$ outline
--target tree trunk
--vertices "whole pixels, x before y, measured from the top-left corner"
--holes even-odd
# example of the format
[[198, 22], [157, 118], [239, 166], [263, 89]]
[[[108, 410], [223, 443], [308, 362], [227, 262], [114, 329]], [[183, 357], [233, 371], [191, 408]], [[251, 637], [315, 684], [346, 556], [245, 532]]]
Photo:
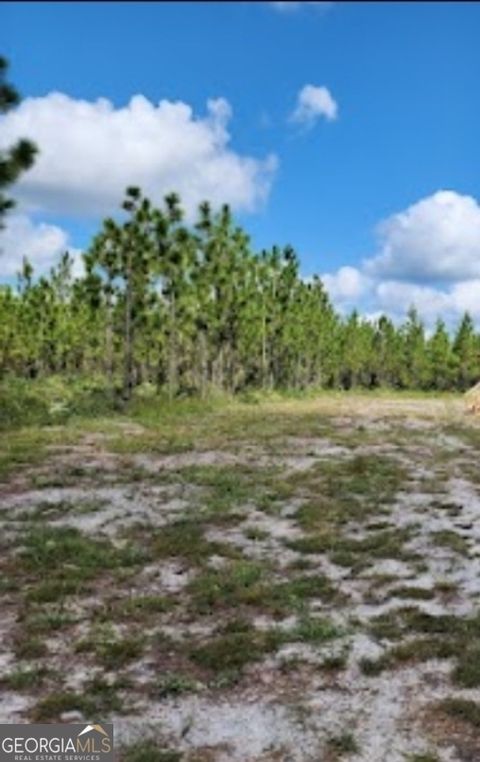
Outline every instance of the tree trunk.
[[108, 293], [107, 300], [107, 311], [105, 333], [105, 364], [108, 381], [110, 388], [113, 388], [113, 337], [112, 314], [111, 295]]
[[130, 251], [128, 255], [126, 278], [125, 323], [125, 344], [124, 367], [123, 394], [123, 399], [127, 401], [131, 398], [134, 383], [133, 376], [134, 367], [133, 366], [133, 324], [132, 320], [133, 298], [132, 269], [132, 256]]
[[176, 323], [175, 296], [172, 294], [171, 300], [170, 317], [170, 333], [168, 345], [168, 390], [169, 400], [173, 399], [177, 390], [178, 382], [178, 369], [177, 346]]

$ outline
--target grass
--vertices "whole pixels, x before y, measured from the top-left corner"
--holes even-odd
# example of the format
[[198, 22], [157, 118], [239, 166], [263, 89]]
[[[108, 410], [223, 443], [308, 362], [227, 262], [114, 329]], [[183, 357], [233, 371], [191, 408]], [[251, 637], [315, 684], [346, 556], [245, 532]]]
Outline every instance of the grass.
[[452, 676], [453, 682], [464, 688], [478, 688], [480, 685], [480, 643], [468, 641], [464, 644], [464, 648], [460, 650], [460, 645], [459, 650], [457, 663], [453, 671]]
[[250, 605], [258, 604], [262, 597], [264, 588], [263, 584], [264, 568], [259, 564], [247, 561], [239, 561], [231, 564], [226, 569], [218, 570], [208, 570], [196, 577], [187, 588], [191, 595], [194, 608], [200, 613], [209, 613], [219, 608], [230, 608], [245, 604]]
[[35, 635], [50, 634], [60, 630], [72, 624], [76, 621], [74, 615], [65, 611], [60, 607], [54, 606], [49, 608], [42, 606], [38, 608], [29, 605], [19, 612], [18, 620], [21, 624], [22, 630], [30, 634]]
[[32, 667], [18, 666], [11, 672], [2, 677], [0, 683], [8, 690], [21, 691], [28, 691], [35, 690], [42, 686], [48, 678], [55, 678], [55, 672], [45, 667]]
[[248, 527], [244, 532], [246, 538], [252, 541], [262, 541], [267, 540], [270, 536], [268, 532], [258, 527]]
[[118, 609], [121, 615], [134, 618], [137, 621], [152, 614], [163, 613], [170, 611], [174, 608], [177, 603], [176, 599], [163, 595], [157, 595], [152, 594], [144, 595], [132, 596], [118, 603]]
[[433, 616], [414, 607], [406, 607], [384, 615], [373, 621], [370, 627], [371, 634], [379, 639], [400, 640], [408, 635], [417, 634], [422, 635], [396, 645], [386, 651], [378, 660], [363, 660], [359, 666], [366, 675], [376, 675], [386, 669], [390, 669], [406, 663], [412, 663], [436, 659], [454, 659], [454, 665], [451, 676], [454, 683], [460, 687], [467, 688], [480, 687], [480, 648], [478, 641], [480, 634], [480, 613], [466, 618], [449, 615]]
[[343, 633], [331, 622], [327, 619], [314, 617], [309, 615], [303, 615], [295, 626], [287, 630], [276, 629], [258, 630], [246, 620], [241, 618], [233, 619], [226, 625], [212, 638], [190, 649], [189, 656], [194, 664], [209, 671], [219, 673], [240, 673], [247, 664], [261, 660], [266, 654], [276, 651], [281, 645], [291, 642], [301, 642], [315, 644], [320, 644], [341, 636]]
[[285, 640], [290, 641], [298, 641], [315, 644], [322, 643], [341, 636], [343, 632], [329, 620], [322, 618], [315, 618], [311, 616], [304, 616], [299, 621], [297, 625], [291, 630], [285, 632]]
[[301, 483], [303, 489], [308, 489], [311, 495], [307, 503], [298, 510], [296, 518], [299, 524], [304, 531], [316, 531], [341, 527], [351, 520], [364, 521], [382, 512], [390, 504], [407, 477], [404, 467], [391, 457], [360, 454], [346, 460], [323, 461], [302, 474], [295, 474], [290, 478], [293, 484]]
[[326, 576], [320, 574], [309, 576], [298, 576], [285, 581], [272, 581], [267, 567], [251, 561], [235, 561], [222, 570], [208, 570], [196, 577], [190, 584], [188, 588], [192, 598], [192, 605], [198, 613], [207, 614], [219, 610], [226, 610], [243, 606], [254, 607], [261, 611], [280, 616], [302, 609], [306, 601], [317, 598], [326, 602], [333, 601], [339, 594]]
[[305, 554], [327, 553], [332, 562], [340, 566], [350, 568], [357, 572], [371, 565], [375, 560], [387, 558], [409, 561], [415, 560], [418, 555], [404, 549], [404, 544], [412, 537], [410, 528], [395, 528], [373, 532], [363, 539], [358, 539], [343, 536], [338, 530], [330, 527], [313, 534], [286, 543], [289, 548]]
[[109, 540], [88, 537], [75, 528], [42, 526], [33, 528], [24, 536], [20, 558], [25, 571], [37, 574], [49, 574], [65, 570], [67, 566], [75, 567], [75, 573], [85, 577], [94, 576], [100, 570], [136, 565], [144, 561], [143, 553], [131, 545], [118, 550]]
[[467, 540], [456, 532], [452, 530], [442, 530], [432, 534], [432, 541], [435, 546], [439, 547], [443, 547], [453, 551], [456, 553], [464, 555], [468, 555], [469, 546]]
[[42, 697], [31, 710], [31, 719], [35, 722], [51, 722], [58, 721], [62, 713], [76, 710], [81, 712], [87, 720], [92, 720], [112, 712], [119, 712], [123, 710], [123, 704], [118, 694], [119, 689], [128, 688], [128, 683], [123, 683], [118, 678], [115, 683], [111, 684], [101, 677], [95, 677], [84, 685], [82, 692], [78, 692], [59, 689]]
[[96, 499], [88, 499], [77, 503], [66, 500], [55, 502], [43, 501], [36, 504], [34, 510], [27, 511], [21, 514], [17, 513], [15, 517], [17, 521], [22, 520], [28, 522], [43, 522], [52, 520], [68, 514], [82, 515], [95, 512], [105, 505], [105, 501]]
[[375, 676], [387, 669], [392, 669], [398, 666], [426, 661], [433, 659], [447, 659], [452, 658], [458, 655], [458, 648], [455, 643], [447, 640], [432, 638], [414, 638], [414, 639], [397, 645], [392, 648], [387, 650], [382, 656], [376, 659], [362, 659], [359, 665], [362, 672], [368, 676]]
[[388, 596], [390, 598], [396, 597], [402, 599], [430, 600], [435, 598], [435, 590], [410, 586], [399, 586], [389, 591]]
[[170, 558], [180, 558], [194, 565], [202, 565], [213, 555], [222, 555], [233, 556], [238, 555], [233, 547], [223, 543], [211, 542], [205, 538], [205, 529], [201, 522], [186, 517], [164, 527], [156, 533], [152, 542], [152, 553], [155, 558], [163, 559]]
[[215, 674], [232, 672], [240, 673], [246, 665], [259, 660], [267, 653], [275, 650], [282, 641], [282, 635], [276, 631], [259, 632], [249, 625], [245, 626], [242, 622], [240, 626], [231, 626], [224, 632], [199, 645], [192, 647], [187, 654], [194, 664]]
[[68, 711], [78, 710], [87, 717], [93, 717], [97, 709], [95, 702], [91, 700], [88, 696], [70, 691], [57, 691], [44, 697], [37, 702], [31, 713], [31, 717], [34, 722], [52, 722], [58, 720], [61, 714]]
[[45, 656], [47, 652], [46, 643], [37, 636], [32, 636], [27, 632], [17, 634], [14, 645], [14, 651], [16, 658], [20, 660], [25, 659], [36, 659]]
[[338, 735], [332, 736], [328, 739], [327, 744], [330, 750], [334, 752], [338, 756], [342, 756], [350, 754], [356, 754], [360, 752], [359, 746], [353, 734], [349, 731], [345, 731]]
[[480, 729], [480, 704], [472, 700], [451, 697], [444, 700], [438, 704], [438, 708], [445, 714], [452, 718], [460, 720], [466, 724], [476, 729]]
[[161, 676], [152, 688], [150, 694], [153, 698], [162, 699], [174, 696], [179, 696], [197, 691], [201, 688], [201, 684], [196, 680], [192, 679], [189, 675], [176, 672], [168, 672]]
[[128, 693], [131, 689], [131, 683], [126, 679], [117, 677], [112, 684], [100, 676], [96, 676], [84, 686], [85, 697], [96, 706], [98, 713], [121, 712], [124, 710], [123, 703], [118, 694], [118, 690], [127, 690]]
[[136, 567], [145, 562], [145, 553], [128, 542], [124, 547], [118, 548], [108, 540], [91, 538], [76, 529], [67, 527], [56, 527], [40, 524], [33, 524], [20, 539], [20, 550], [17, 556], [6, 561], [6, 573], [10, 576], [22, 581], [25, 600], [30, 603], [43, 604], [62, 600], [66, 597], [75, 595], [87, 591], [86, 583], [107, 572], [121, 571], [125, 569]]
[[6, 480], [11, 475], [27, 468], [38, 466], [47, 456], [48, 452], [47, 447], [52, 441], [55, 438], [48, 432], [38, 429], [25, 429], [19, 431], [9, 432], [7, 437], [4, 435], [0, 437], [0, 482]]
[[78, 641], [75, 646], [76, 653], [93, 652], [98, 662], [107, 670], [118, 670], [130, 662], [140, 658], [143, 652], [145, 644], [145, 637], [141, 635], [130, 634], [124, 637], [118, 637], [110, 625], [94, 627], [89, 636]]
[[321, 663], [321, 669], [327, 672], [334, 672], [346, 669], [348, 662], [348, 648], [344, 648], [341, 652], [337, 653], [330, 654], [324, 657]]
[[[388, 575], [364, 580], [382, 590], [383, 598], [397, 598], [401, 608], [370, 621], [348, 623], [345, 630], [334, 625], [332, 611], [348, 615], [349, 598], [338, 589], [355, 588], [356, 574], [381, 559], [420, 560], [408, 547], [415, 526], [396, 527], [389, 512], [399, 493], [417, 489], [416, 466], [438, 462], [439, 483], [418, 489], [434, 489], [446, 520], [449, 496], [440, 492], [448, 477], [447, 461], [433, 442], [430, 453], [431, 431], [409, 430], [383, 403], [385, 396], [320, 394], [317, 399], [209, 399], [204, 403], [186, 400], [170, 405], [161, 400], [134, 400], [123, 417], [117, 413], [95, 420], [77, 411], [75, 402], [50, 426], [8, 430], [12, 448], [0, 438], [0, 474], [18, 473], [26, 466], [44, 463], [51, 469], [21, 476], [27, 484], [42, 489], [70, 484], [88, 490], [101, 482], [162, 490], [171, 488], [191, 501], [188, 511], [164, 527], [137, 526], [113, 540], [51, 525], [55, 519], [99, 509], [99, 501], [49, 502], [48, 496], [22, 517], [13, 510], [8, 513], [10, 535], [2, 542], [1, 589], [8, 606], [16, 605], [19, 615], [9, 642], [19, 659], [16, 667], [2, 679], [2, 689], [21, 691], [38, 699], [29, 720], [55, 722], [64, 711], [77, 709], [90, 719], [130, 710], [129, 700], [168, 701], [201, 691], [206, 700], [245, 681], [248, 689], [268, 656], [268, 663], [294, 691], [308, 674], [328, 686], [335, 683], [338, 671], [347, 667], [349, 630], [369, 632], [383, 644], [383, 656], [359, 664], [364, 673], [373, 675], [432, 658], [451, 660], [453, 684], [463, 688], [480, 687], [480, 617], [430, 616], [412, 604], [454, 593], [447, 569], [445, 581], [428, 590]], [[76, 444], [87, 433], [105, 435], [98, 447], [121, 455], [117, 470], [103, 472], [82, 462], [57, 468], [55, 445]], [[227, 462], [176, 468], [173, 458], [166, 468], [142, 470], [129, 455], [143, 452], [147, 458], [183, 452], [194, 453], [202, 449], [228, 455]], [[248, 515], [253, 509], [288, 519], [285, 507], [297, 507], [292, 522], [304, 535], [285, 544], [298, 552], [281, 559], [282, 548], [276, 531], [267, 545], [269, 534]], [[135, 762], [177, 762], [183, 756], [162, 741], [145, 741], [120, 751], [120, 759]], [[173, 559], [188, 569], [188, 584], [177, 594], [163, 591], [160, 569]], [[71, 692], [62, 684], [64, 667], [70, 663], [102, 675]], [[357, 753], [356, 739], [346, 730], [330, 738], [324, 753], [330, 758]], [[288, 643], [308, 644], [318, 663], [309, 666], [298, 659], [282, 660], [282, 646]], [[432, 535], [432, 541], [453, 552], [465, 552], [455, 532]], [[361, 419], [364, 400], [379, 402], [374, 417], [382, 418], [385, 429], [375, 428]], [[339, 585], [325, 574], [317, 552], [344, 568]], [[312, 466], [301, 472], [287, 469], [284, 459], [309, 454]], [[398, 460], [387, 451], [358, 454], [356, 447], [384, 443], [397, 448]], [[158, 678], [140, 684], [135, 662], [143, 660]], [[226, 527], [245, 540], [243, 550], [221, 539], [220, 531]], [[324, 445], [341, 444], [347, 451], [325, 459], [318, 455]], [[86, 636], [78, 642], [77, 625], [91, 624]], [[258, 617], [273, 622], [266, 631], [255, 626]], [[223, 557], [220, 569], [208, 564], [213, 555]], [[434, 762], [427, 753], [411, 758], [417, 762]], [[47, 669], [58, 664], [63, 668], [57, 678]], [[462, 708], [462, 717], [478, 718], [473, 710]], [[275, 465], [265, 469], [257, 453]], [[179, 630], [182, 636], [176, 643], [169, 633]], [[209, 539], [213, 527], [221, 540]], [[130, 425], [128, 437], [119, 423]], [[61, 661], [55, 646], [62, 641]]]
[[204, 514], [212, 516], [229, 512], [248, 503], [257, 503], [264, 504], [265, 496], [275, 494], [277, 501], [282, 496], [278, 494], [278, 488], [273, 494], [272, 489], [275, 479], [279, 475], [277, 469], [267, 468], [262, 468], [252, 465], [235, 464], [231, 465], [192, 466], [182, 469], [179, 473], [188, 483], [204, 488], [205, 496], [202, 500]]

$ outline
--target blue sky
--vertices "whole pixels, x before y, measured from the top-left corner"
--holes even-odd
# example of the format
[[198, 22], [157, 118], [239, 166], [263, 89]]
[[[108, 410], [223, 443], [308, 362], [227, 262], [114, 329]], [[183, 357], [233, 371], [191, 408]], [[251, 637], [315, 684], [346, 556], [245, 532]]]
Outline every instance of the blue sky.
[[[0, 50], [11, 61], [10, 77], [25, 99], [17, 114], [0, 119], [0, 146], [28, 128], [42, 150], [42, 162], [18, 184], [18, 215], [4, 235], [4, 278], [10, 278], [15, 264], [14, 244], [21, 239], [40, 269], [51, 263], [55, 247], [64, 243], [81, 249], [113, 203], [117, 183], [120, 188], [128, 168], [156, 189], [176, 180], [193, 204], [203, 190], [219, 200], [225, 179], [225, 194], [258, 247], [291, 243], [300, 255], [303, 274], [322, 273], [338, 306], [347, 311], [354, 305], [373, 315], [385, 310], [400, 317], [413, 299], [431, 320], [439, 313], [451, 321], [465, 308], [480, 315], [480, 195], [480, 48], [480, 3], [440, 3], [36, 3], [11, 2], [0, 5]], [[155, 126], [143, 107], [130, 108], [132, 96], [139, 94], [149, 101], [154, 114], [160, 100], [190, 107], [190, 114], [162, 111]], [[176, 163], [160, 152], [158, 140], [169, 146], [170, 135], [179, 136], [172, 155], [184, 151]], [[323, 88], [336, 106], [335, 115], [314, 96]], [[107, 116], [93, 105], [100, 97], [111, 102]], [[303, 89], [310, 84], [314, 95], [299, 109]], [[83, 117], [76, 106], [83, 100], [91, 105]], [[107, 166], [101, 140], [112, 146]], [[150, 151], [155, 172], [144, 169]], [[195, 163], [194, 177], [187, 177], [190, 160]], [[50, 99], [51, 92], [63, 93], [64, 99]], [[91, 163], [98, 171], [89, 174], [84, 168]], [[84, 197], [90, 183], [92, 204]], [[65, 132], [79, 133], [68, 142]], [[208, 110], [207, 101], [214, 99], [217, 105]]]

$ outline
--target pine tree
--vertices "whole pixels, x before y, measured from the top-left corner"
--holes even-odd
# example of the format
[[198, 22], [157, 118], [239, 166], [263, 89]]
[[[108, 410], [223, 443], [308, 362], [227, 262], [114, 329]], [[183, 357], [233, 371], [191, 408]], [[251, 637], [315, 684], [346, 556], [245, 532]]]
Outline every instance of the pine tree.
[[444, 390], [451, 388], [452, 382], [453, 360], [452, 356], [450, 339], [443, 320], [439, 319], [436, 324], [435, 331], [427, 343], [428, 381], [428, 386], [433, 389]]
[[408, 388], [423, 389], [427, 387], [428, 383], [428, 371], [426, 353], [425, 328], [423, 323], [420, 319], [416, 309], [413, 305], [408, 312], [406, 322], [402, 328], [404, 364], [401, 376], [402, 385]]
[[[27, 170], [33, 165], [37, 149], [31, 141], [26, 139], [20, 139], [7, 150], [0, 151], [0, 230], [4, 227], [3, 221], [6, 213], [15, 206], [14, 200], [6, 196], [3, 191], [17, 180], [21, 173]], [[6, 82], [6, 75], [8, 68], [8, 63], [6, 59], [0, 56], [0, 114], [6, 113], [19, 103], [20, 97], [16, 89], [10, 84]]]
[[480, 350], [478, 344], [478, 338], [475, 334], [474, 324], [470, 314], [466, 311], [460, 323], [454, 339], [453, 346], [454, 360], [456, 372], [456, 386], [462, 390], [466, 390], [480, 378]]
[[246, 231], [236, 225], [228, 205], [213, 213], [208, 202], [199, 206], [197, 220], [193, 226], [185, 225], [180, 199], [174, 194], [167, 195], [158, 209], [136, 188], [128, 188], [123, 205], [123, 216], [120, 220], [107, 219], [84, 257], [85, 275], [73, 278], [71, 257], [66, 252], [50, 273], [39, 278], [25, 259], [16, 286], [0, 286], [0, 377], [12, 374], [29, 378], [54, 374], [103, 374], [110, 388], [128, 401], [135, 387], [146, 380], [173, 396], [194, 392], [205, 396], [211, 387], [234, 393], [248, 388], [305, 389], [315, 387], [369, 388], [383, 386], [417, 389], [465, 389], [480, 377], [480, 337], [469, 314], [465, 314], [452, 341], [442, 320], [427, 340], [424, 326], [414, 307], [398, 329], [386, 315], [374, 322], [361, 318], [356, 311], [344, 319], [334, 310], [320, 278], [302, 279], [296, 253], [291, 246], [254, 253]]

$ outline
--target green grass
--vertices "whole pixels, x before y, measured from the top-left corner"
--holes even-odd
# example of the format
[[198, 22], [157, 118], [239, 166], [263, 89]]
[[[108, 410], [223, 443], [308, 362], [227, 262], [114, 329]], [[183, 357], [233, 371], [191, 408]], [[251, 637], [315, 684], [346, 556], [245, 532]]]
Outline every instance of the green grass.
[[254, 607], [265, 613], [281, 616], [304, 608], [305, 602], [315, 598], [328, 602], [338, 599], [338, 593], [328, 578], [324, 575], [300, 576], [284, 581], [272, 581], [268, 569], [257, 563], [249, 561], [236, 561], [221, 570], [208, 570], [196, 577], [187, 588], [191, 595], [194, 608], [200, 613], [205, 614], [222, 609], [226, 610], [243, 606]]
[[258, 527], [249, 527], [243, 532], [246, 538], [252, 541], [262, 541], [267, 540], [270, 536], [268, 532]]
[[[28, 522], [47, 522], [63, 516], [67, 514], [83, 515], [95, 512], [105, 505], [105, 501], [93, 499], [88, 499], [77, 503], [66, 500], [55, 502], [43, 501], [36, 504], [34, 510], [24, 512], [15, 514], [15, 519]], [[63, 480], [59, 486], [64, 486]]]
[[118, 549], [110, 541], [91, 538], [83, 534], [78, 529], [67, 527], [53, 527], [45, 526], [32, 528], [23, 538], [20, 556], [22, 564], [26, 571], [38, 574], [51, 574], [63, 569], [68, 565], [74, 566], [77, 574], [86, 576], [95, 575], [98, 570], [111, 569], [139, 564], [145, 560], [140, 550], [130, 546]]
[[8, 431], [29, 426], [46, 426], [63, 424], [74, 417], [98, 417], [102, 415], [110, 415], [115, 411], [114, 399], [107, 386], [106, 379], [99, 377], [79, 377], [49, 376], [51, 377], [27, 380], [19, 378], [5, 380], [0, 383], [0, 430]]
[[26, 468], [38, 465], [47, 457], [48, 453], [47, 447], [52, 441], [53, 437], [47, 432], [37, 429], [25, 429], [18, 431], [10, 432], [6, 435], [0, 436], [0, 482], [7, 479], [11, 475], [20, 471]]
[[20, 551], [15, 557], [5, 560], [5, 571], [11, 577], [22, 581], [25, 600], [30, 603], [43, 604], [62, 600], [66, 597], [88, 591], [88, 582], [107, 572], [122, 572], [126, 569], [134, 568], [145, 562], [145, 555], [143, 551], [129, 543], [120, 548], [114, 546], [109, 540], [93, 538], [83, 534], [77, 529], [65, 527], [53, 527], [41, 524], [34, 524], [20, 537]]
[[296, 515], [299, 525], [306, 531], [331, 530], [340, 527], [351, 520], [366, 520], [384, 511], [392, 501], [396, 493], [404, 483], [407, 477], [404, 467], [395, 460], [385, 456], [357, 455], [352, 458], [333, 462], [323, 461], [305, 472], [290, 476], [291, 483], [310, 492], [310, 498], [306, 504], [300, 508]]
[[339, 757], [350, 754], [356, 754], [360, 752], [359, 746], [353, 734], [349, 731], [345, 731], [340, 734], [330, 737], [327, 742], [328, 747]]
[[46, 679], [55, 677], [55, 672], [45, 667], [33, 667], [18, 666], [11, 672], [7, 674], [0, 679], [0, 683], [8, 690], [23, 691], [29, 691], [34, 690], [40, 687], [45, 683]]
[[321, 663], [321, 669], [327, 672], [334, 672], [346, 669], [348, 662], [348, 646], [342, 649], [339, 653], [330, 654], [324, 657]]
[[90, 635], [78, 641], [75, 645], [76, 653], [93, 652], [97, 660], [106, 670], [118, 670], [130, 662], [140, 658], [143, 653], [145, 645], [145, 637], [141, 635], [130, 634], [124, 637], [117, 637], [110, 624], [103, 626], [93, 627]]
[[239, 561], [231, 564], [227, 568], [220, 570], [207, 570], [196, 577], [188, 587], [188, 591], [191, 595], [194, 608], [200, 613], [209, 613], [219, 608], [229, 608], [236, 607], [242, 604], [251, 605], [257, 605], [262, 599], [264, 590], [263, 583], [264, 570], [261, 565], [247, 561]]
[[399, 586], [389, 591], [388, 596], [389, 598], [393, 598], [425, 600], [429, 600], [435, 598], [435, 591], [428, 589], [409, 586]]
[[363, 539], [357, 539], [342, 536], [338, 528], [324, 527], [316, 533], [310, 533], [306, 537], [286, 542], [287, 547], [302, 553], [309, 554], [326, 553], [332, 562], [340, 566], [351, 568], [355, 571], [359, 571], [371, 565], [375, 560], [389, 558], [407, 561], [415, 560], [417, 555], [405, 549], [404, 545], [411, 537], [411, 531], [410, 527], [400, 528], [395, 528], [373, 532]]
[[196, 665], [213, 673], [235, 672], [240, 673], [247, 664], [260, 660], [265, 654], [276, 649], [282, 641], [282, 635], [275, 631], [260, 632], [250, 626], [237, 630], [231, 629], [200, 644], [191, 648], [189, 652], [189, 657]]
[[309, 616], [303, 616], [298, 623], [292, 630], [285, 632], [285, 640], [298, 641], [315, 644], [322, 643], [341, 636], [343, 634], [341, 630], [328, 620], [323, 618], [316, 618]]
[[119, 602], [116, 609], [121, 616], [131, 617], [138, 621], [139, 619], [146, 618], [150, 615], [171, 611], [177, 603], [175, 598], [162, 595], [144, 595], [132, 596]]
[[361, 660], [360, 665], [361, 671], [368, 676], [375, 676], [387, 669], [393, 669], [399, 666], [436, 659], [449, 659], [458, 655], [458, 647], [456, 643], [451, 641], [431, 637], [429, 638], [417, 638], [395, 646], [388, 650], [380, 657], [376, 659], [365, 659]]
[[472, 700], [451, 697], [444, 700], [438, 704], [438, 708], [444, 713], [450, 717], [457, 719], [476, 729], [480, 729], [480, 704]]
[[193, 679], [187, 674], [175, 672], [167, 672], [160, 677], [150, 691], [150, 695], [154, 698], [161, 699], [174, 696], [178, 696], [198, 691], [202, 687], [198, 681]]
[[65, 611], [60, 607], [55, 606], [51, 607], [42, 606], [38, 608], [34, 606], [28, 605], [18, 613], [18, 622], [21, 622], [22, 631], [27, 632], [33, 635], [49, 634], [67, 627], [76, 621], [75, 616]]
[[53, 692], [43, 696], [36, 704], [31, 712], [31, 719], [36, 722], [50, 722], [57, 721], [62, 713], [75, 710], [80, 711], [88, 721], [111, 712], [122, 712], [123, 704], [118, 694], [118, 689], [131, 689], [131, 685], [125, 680], [119, 678], [113, 683], [108, 683], [104, 678], [97, 676], [85, 684], [81, 692], [57, 689]]
[[205, 538], [205, 529], [201, 522], [189, 518], [185, 518], [163, 527], [155, 533], [151, 546], [154, 557], [163, 559], [168, 558], [180, 558], [194, 565], [202, 565], [213, 555], [224, 555], [233, 556], [238, 555], [234, 547], [223, 543], [211, 542]]
[[[403, 455], [428, 442], [431, 434], [406, 431], [400, 414], [383, 433], [349, 413], [349, 405], [373, 395], [324, 395], [314, 399], [281, 399], [182, 401], [169, 405], [163, 399], [133, 400], [124, 414], [96, 420], [77, 411], [76, 402], [56, 419], [60, 428], [10, 428], [11, 447], [0, 441], [0, 470], [7, 474], [56, 456], [50, 445], [76, 443], [86, 432], [108, 434], [98, 447], [124, 455], [113, 473], [86, 468], [82, 463], [28, 477], [42, 487], [79, 484], [86, 489], [110, 478], [121, 484], [169, 486], [192, 497], [188, 513], [163, 528], [139, 525], [123, 533], [119, 544], [70, 529], [49, 527], [48, 522], [68, 513], [98, 510], [98, 502], [41, 503], [21, 524], [12, 521], [12, 530], [18, 531], [18, 546], [7, 547], [0, 562], [4, 593], [18, 595], [21, 613], [11, 640], [20, 664], [1, 684], [6, 689], [30, 692], [40, 697], [30, 719], [56, 721], [62, 712], [75, 708], [92, 718], [124, 709], [129, 697], [137, 694], [136, 676], [129, 689], [120, 676], [137, 659], [153, 659], [158, 678], [142, 686], [144, 698], [161, 701], [199, 691], [222, 690], [235, 686], [251, 663], [260, 670], [262, 661], [287, 643], [308, 643], [318, 656], [317, 678], [330, 682], [347, 663], [347, 652], [324, 655], [344, 645], [344, 632], [330, 621], [330, 612], [349, 603], [322, 570], [313, 554], [322, 553], [355, 574], [383, 557], [419, 561], [407, 546], [415, 527], [399, 528], [389, 523], [389, 512], [399, 492], [411, 489], [408, 470], [385, 451], [377, 455], [356, 455], [355, 446], [388, 441]], [[429, 591], [390, 578], [372, 580], [372, 585], [390, 585], [382, 591], [405, 602], [403, 608], [364, 625], [386, 646], [382, 658], [360, 663], [366, 674], [377, 674], [431, 658], [451, 659], [454, 685], [467, 688], [480, 686], [479, 618], [433, 617], [410, 605], [410, 599], [426, 600], [442, 593], [439, 585]], [[272, 560], [251, 561], [246, 553], [263, 552], [268, 533], [248, 522], [248, 507], [274, 514], [291, 504], [300, 505], [293, 519], [305, 536], [287, 544], [304, 555], [286, 568]], [[46, 639], [57, 632], [66, 645], [72, 640], [72, 661], [99, 671], [121, 673], [113, 685], [105, 675], [71, 692], [50, 681], [46, 658], [55, 660], [54, 642]], [[202, 449], [238, 454], [239, 461], [252, 452], [252, 463], [164, 468], [149, 474], [133, 463], [130, 453], [145, 453], [147, 457]], [[148, 563], [159, 567], [170, 559], [179, 559], [193, 577], [179, 595], [163, 594], [156, 579], [134, 577]], [[312, 468], [300, 472], [288, 471], [282, 459], [317, 451], [322, 442], [343, 444], [350, 451], [340, 457], [312, 460]], [[164, 762], [182, 757], [161, 743], [143, 742], [120, 753], [131, 762]], [[245, 554], [232, 543], [209, 540], [209, 529], [230, 526], [249, 540]], [[331, 739], [326, 755], [354, 753], [355, 739], [342, 732]], [[75, 645], [74, 620], [93, 623], [87, 636]], [[201, 624], [218, 627], [207, 637], [187, 634], [201, 616]], [[436, 535], [432, 539], [460, 552], [459, 535]], [[168, 626], [186, 626], [177, 644], [161, 634]], [[258, 615], [270, 616], [274, 623], [265, 633], [252, 625]], [[276, 465], [265, 469], [255, 460], [256, 446]], [[226, 560], [218, 571], [207, 564], [213, 554]], [[295, 614], [294, 626], [277, 628], [276, 621]], [[142, 424], [126, 436], [119, 423]], [[304, 439], [298, 452], [288, 438]], [[335, 418], [341, 408], [345, 421], [337, 425]], [[421, 460], [414, 451], [412, 469]]]
[[386, 669], [391, 669], [402, 664], [426, 661], [430, 659], [454, 659], [452, 679], [455, 684], [464, 688], [475, 688], [480, 686], [480, 647], [478, 643], [480, 636], [480, 613], [466, 618], [449, 615], [433, 616], [414, 607], [406, 607], [384, 615], [371, 622], [370, 627], [371, 634], [379, 639], [400, 640], [408, 635], [416, 634], [421, 636], [396, 645], [389, 649], [377, 660], [364, 660], [360, 665], [364, 674], [375, 675]]
[[442, 530], [432, 534], [432, 543], [438, 547], [443, 547], [462, 555], [468, 555], [469, 545], [466, 539], [453, 530]]
[[46, 655], [47, 649], [45, 642], [37, 636], [30, 635], [27, 630], [26, 632], [21, 631], [16, 636], [14, 644], [14, 652], [17, 659], [37, 659]]
[[236, 465], [227, 465], [191, 466], [176, 472], [189, 483], [204, 488], [205, 492], [203, 513], [209, 515], [228, 513], [234, 508], [243, 506], [248, 503], [263, 504], [265, 493], [273, 495], [279, 500], [278, 490], [272, 491], [275, 479], [279, 475], [277, 469], [238, 464]]
[[480, 685], [480, 644], [477, 642], [467, 641], [462, 649], [459, 643], [458, 661], [453, 671], [452, 676], [454, 683], [464, 688], [478, 688]]
[[97, 708], [96, 704], [86, 695], [69, 691], [56, 691], [39, 700], [31, 712], [31, 717], [34, 722], [52, 722], [58, 720], [61, 714], [68, 711], [78, 710], [87, 717], [93, 717]]
[[62, 600], [66, 597], [75, 595], [89, 590], [85, 584], [85, 576], [83, 575], [77, 579], [72, 575], [70, 575], [65, 579], [55, 579], [34, 583], [32, 587], [25, 592], [25, 600], [29, 602], [41, 604], [54, 602]]

